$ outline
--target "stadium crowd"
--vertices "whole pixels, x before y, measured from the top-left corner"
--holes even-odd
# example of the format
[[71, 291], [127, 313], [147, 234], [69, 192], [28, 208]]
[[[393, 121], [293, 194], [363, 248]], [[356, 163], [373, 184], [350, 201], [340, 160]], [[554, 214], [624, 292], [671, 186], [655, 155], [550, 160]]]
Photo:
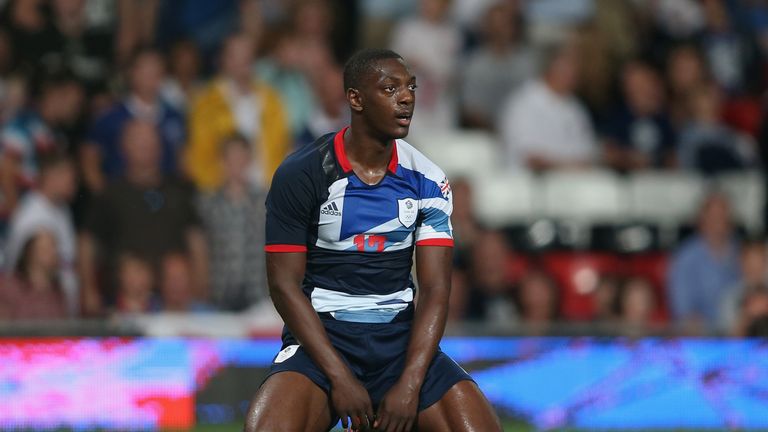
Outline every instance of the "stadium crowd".
[[[0, 2], [0, 234], [4, 274], [0, 283], [0, 319], [38, 320], [172, 312], [242, 311], [268, 299], [263, 258], [264, 199], [273, 171], [289, 152], [347, 124], [348, 114], [341, 76], [344, 60], [359, 46], [389, 46], [408, 60], [420, 86], [412, 135], [478, 128], [495, 136], [506, 168], [537, 173], [607, 168], [623, 174], [646, 170], [694, 171], [708, 177], [730, 171], [763, 170], [768, 160], [768, 122], [764, 97], [768, 82], [768, 2], [760, 0], [358, 0], [6, 0]], [[650, 257], [579, 252], [600, 270], [591, 280], [587, 305], [570, 305], [561, 251], [516, 251], [508, 230], [485, 227], [474, 214], [472, 182], [453, 178], [453, 224], [457, 241], [450, 320], [475, 321], [545, 333], [557, 322], [619, 322], [631, 335], [668, 329], [693, 334], [765, 335], [768, 324], [768, 252], [761, 236], [744, 236], [733, 221], [728, 198], [718, 190], [708, 192], [689, 236]]]

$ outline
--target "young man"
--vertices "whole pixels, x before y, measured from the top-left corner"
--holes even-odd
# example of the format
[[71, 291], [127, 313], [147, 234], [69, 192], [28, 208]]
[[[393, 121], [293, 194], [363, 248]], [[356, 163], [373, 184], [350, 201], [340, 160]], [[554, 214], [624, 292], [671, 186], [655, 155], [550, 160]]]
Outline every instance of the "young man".
[[[286, 159], [275, 174], [267, 200], [266, 241], [268, 282], [274, 304], [286, 323], [282, 350], [275, 358], [269, 376], [253, 399], [245, 431], [326, 431], [341, 418], [342, 426], [357, 429], [371, 426], [381, 431], [501, 431], [492, 408], [468, 375], [437, 347], [445, 326], [450, 286], [452, 233], [449, 218], [452, 206], [451, 190], [442, 171], [402, 139], [408, 133], [415, 102], [416, 80], [399, 54], [386, 50], [365, 50], [353, 55], [344, 69], [344, 84], [352, 115], [351, 127], [325, 136]], [[419, 285], [417, 307], [414, 303], [415, 288], [410, 275], [414, 247]]]

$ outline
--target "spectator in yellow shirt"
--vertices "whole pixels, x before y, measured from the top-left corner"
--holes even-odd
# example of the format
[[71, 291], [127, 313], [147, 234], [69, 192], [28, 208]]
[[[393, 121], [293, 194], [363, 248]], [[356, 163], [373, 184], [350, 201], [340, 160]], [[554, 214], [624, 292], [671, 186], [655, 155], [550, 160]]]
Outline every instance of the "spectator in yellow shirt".
[[201, 190], [211, 190], [220, 185], [223, 179], [219, 159], [221, 142], [236, 133], [247, 138], [252, 147], [253, 160], [249, 172], [249, 177], [254, 183], [264, 185], [268, 184], [274, 171], [290, 149], [290, 134], [282, 103], [276, 91], [267, 85], [256, 80], [252, 72], [255, 46], [252, 40], [243, 34], [235, 34], [225, 40], [221, 51], [220, 74], [199, 95], [193, 103], [189, 119], [189, 132], [190, 140], [185, 160], [187, 172]]

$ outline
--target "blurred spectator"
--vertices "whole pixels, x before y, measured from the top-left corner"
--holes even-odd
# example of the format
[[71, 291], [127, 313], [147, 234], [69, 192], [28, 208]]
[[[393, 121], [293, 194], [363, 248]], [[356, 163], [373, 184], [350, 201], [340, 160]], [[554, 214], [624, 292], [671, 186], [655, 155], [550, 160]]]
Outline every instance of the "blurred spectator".
[[496, 118], [506, 97], [523, 82], [531, 78], [535, 73], [535, 64], [534, 53], [522, 40], [523, 31], [520, 19], [510, 2], [497, 2], [487, 9], [483, 21], [482, 44], [470, 52], [463, 68], [461, 95], [463, 125], [474, 128], [494, 129]]
[[675, 321], [689, 331], [714, 330], [722, 326], [722, 304], [740, 278], [739, 259], [738, 254], [739, 248], [732, 223], [730, 206], [726, 197], [717, 191], [706, 196], [698, 216], [698, 232], [683, 243], [672, 255], [667, 277], [667, 287], [672, 316]]
[[222, 46], [220, 75], [197, 97], [192, 106], [189, 122], [190, 138], [186, 161], [187, 171], [200, 189], [208, 191], [220, 186], [222, 182], [222, 172], [218, 157], [220, 144], [236, 132], [248, 138], [253, 150], [249, 179], [259, 184], [268, 184], [274, 171], [286, 155], [290, 147], [289, 129], [282, 103], [277, 92], [269, 86], [255, 79], [251, 71], [255, 48], [253, 42], [244, 35], [236, 33], [225, 40]]
[[418, 105], [415, 115], [416, 120], [411, 128], [412, 133], [455, 128], [457, 124], [457, 108], [453, 90], [456, 79], [455, 74], [461, 47], [461, 36], [458, 26], [450, 20], [449, 13], [451, 0], [421, 0], [419, 17], [403, 19], [393, 30], [391, 45], [393, 50], [403, 56], [417, 78], [418, 89]]
[[517, 321], [517, 313], [513, 298], [514, 286], [508, 275], [507, 268], [507, 260], [509, 252], [504, 236], [500, 232], [494, 231], [485, 231], [480, 234], [473, 246], [470, 264], [469, 281], [468, 308], [466, 318], [473, 320], [480, 320], [502, 326], [513, 324]]
[[559, 295], [558, 288], [554, 280], [543, 271], [533, 270], [522, 278], [519, 284], [517, 292], [517, 299], [519, 310], [520, 321], [532, 332], [536, 333], [544, 331], [553, 323], [557, 321], [559, 317]]
[[67, 310], [70, 315], [75, 315], [79, 308], [79, 293], [75, 269], [76, 257], [76, 237], [69, 206], [77, 186], [77, 180], [73, 163], [69, 158], [60, 153], [55, 153], [43, 157], [40, 163], [40, 178], [37, 188], [25, 196], [11, 218], [6, 252], [6, 269], [10, 272], [15, 268], [21, 256], [24, 245], [41, 230], [45, 230], [54, 236], [58, 250], [59, 273], [57, 278], [60, 284], [66, 302]]
[[50, 2], [52, 10], [51, 45], [48, 50], [38, 59], [43, 70], [66, 71], [74, 74], [90, 93], [106, 91], [112, 73], [114, 29], [113, 23], [93, 23], [89, 21], [86, 8], [87, 0], [54, 0]]
[[77, 120], [81, 112], [83, 101], [82, 89], [77, 82], [68, 77], [53, 77], [42, 83], [37, 103], [30, 109], [20, 111], [4, 125], [0, 131], [0, 195], [3, 199], [0, 203], [0, 220], [14, 210], [21, 195], [37, 183], [39, 171], [39, 160], [44, 154], [56, 151], [68, 151], [68, 144], [60, 132], [61, 128]]
[[458, 178], [451, 181], [451, 187], [453, 194], [453, 211], [451, 217], [451, 223], [453, 227], [453, 232], [456, 243], [456, 249], [457, 255], [463, 255], [469, 252], [475, 243], [477, 238], [481, 235], [481, 228], [474, 211], [475, 209], [471, 184], [467, 179]]
[[149, 46], [155, 41], [155, 32], [158, 20], [160, 0], [117, 0], [119, 21], [117, 25], [118, 31], [115, 39], [116, 59], [118, 65], [123, 66], [129, 62], [133, 53], [140, 47]]
[[63, 319], [68, 316], [66, 302], [58, 279], [60, 268], [55, 234], [42, 230], [29, 237], [23, 246], [14, 271], [4, 279], [0, 279], [0, 319], [13, 320], [42, 320]]
[[107, 183], [125, 175], [127, 162], [125, 152], [121, 143], [121, 137], [126, 124], [138, 119], [152, 123], [157, 129], [161, 139], [162, 157], [161, 169], [164, 174], [175, 174], [177, 170], [177, 160], [181, 155], [181, 149], [185, 142], [185, 127], [183, 115], [163, 100], [160, 92], [165, 76], [164, 60], [159, 52], [151, 49], [142, 49], [136, 52], [130, 63], [128, 72], [129, 90], [123, 99], [95, 120], [81, 150], [81, 162], [85, 183], [90, 190], [97, 192], [103, 190]]
[[172, 44], [168, 58], [168, 74], [160, 90], [162, 99], [179, 112], [186, 113], [190, 102], [203, 85], [201, 78], [201, 60], [198, 48], [191, 40], [181, 39]]
[[[205, 242], [194, 206], [194, 193], [191, 186], [171, 176], [165, 176], [161, 169], [161, 147], [160, 138], [154, 124], [143, 120], [132, 120], [123, 127], [122, 149], [125, 155], [125, 176], [113, 182], [92, 202], [80, 240], [81, 275], [83, 283], [84, 306], [88, 314], [99, 313], [105, 302], [111, 303], [114, 299], [114, 292], [106, 289], [103, 293], [99, 292], [96, 278], [97, 270], [97, 257], [102, 258], [108, 275], [114, 275], [116, 261], [123, 253], [132, 253], [150, 262], [159, 262], [162, 257], [171, 251], [186, 250], [192, 258], [195, 271], [195, 296], [205, 299], [207, 280], [207, 259]], [[111, 287], [114, 281], [110, 279], [103, 288]]]
[[223, 166], [224, 183], [218, 190], [203, 195], [199, 201], [199, 210], [207, 238], [210, 252], [210, 284], [211, 302], [221, 309], [236, 311], [242, 310], [268, 296], [266, 287], [263, 245], [264, 246], [265, 190], [249, 183], [247, 177], [249, 164], [252, 158], [250, 145], [244, 137], [236, 135], [227, 139], [222, 145], [220, 159]]
[[[289, 31], [278, 38], [277, 50], [272, 54], [280, 56], [271, 61], [277, 63], [278, 70], [271, 73], [267, 80], [276, 87], [283, 97], [290, 119], [296, 145], [300, 146], [311, 142], [329, 132], [338, 130], [350, 123], [342, 77], [342, 70], [334, 57], [331, 44], [332, 24], [338, 17], [332, 15], [328, 2], [321, 0], [296, 2]], [[280, 68], [288, 81], [280, 82], [274, 72], [280, 73]], [[261, 72], [270, 72], [262, 68]]]
[[117, 259], [116, 269], [117, 279], [116, 312], [124, 314], [140, 314], [149, 312], [153, 305], [153, 296], [155, 281], [153, 270], [147, 261], [134, 254], [125, 253]]
[[738, 329], [741, 304], [745, 298], [755, 291], [765, 290], [768, 285], [768, 253], [764, 239], [758, 238], [746, 242], [741, 246], [740, 260], [741, 278], [732, 288], [725, 297], [721, 305], [721, 311], [722, 317], [720, 331], [729, 334], [737, 334], [740, 330]]
[[52, 51], [56, 41], [55, 36], [51, 30], [48, 7], [50, 2], [42, 0], [13, 0], [5, 4], [0, 17], [0, 21], [7, 30], [14, 47], [23, 47], [23, 49], [17, 49], [15, 53], [18, 63], [26, 66], [35, 71], [39, 65], [38, 61], [44, 53]]
[[610, 166], [621, 171], [668, 167], [673, 165], [675, 138], [673, 128], [665, 110], [662, 82], [654, 69], [649, 65], [640, 61], [633, 61], [624, 66], [621, 78], [623, 102], [619, 108], [612, 111], [602, 128], [605, 140], [604, 161]]
[[621, 286], [617, 301], [619, 318], [629, 335], [636, 336], [640, 336], [644, 334], [651, 328], [653, 315], [655, 311], [657, 303], [653, 287], [649, 280], [641, 277], [630, 277]]
[[162, 311], [169, 312], [201, 312], [209, 310], [204, 304], [196, 300], [194, 282], [193, 284], [194, 276], [190, 262], [186, 255], [182, 253], [174, 252], [163, 257], [161, 267], [160, 288]]
[[681, 168], [700, 171], [706, 174], [716, 174], [723, 171], [743, 169], [757, 164], [757, 148], [753, 140], [723, 124], [720, 119], [722, 96], [719, 90], [713, 85], [707, 85], [692, 90], [689, 96], [691, 118], [681, 132], [678, 147], [678, 159]]
[[701, 2], [694, 0], [657, 0], [645, 2], [651, 9], [656, 21], [657, 27], [666, 37], [675, 40], [684, 40], [692, 37], [702, 30], [705, 20], [701, 4]]
[[768, 335], [765, 321], [768, 319], [768, 289], [764, 286], [759, 289], [747, 293], [741, 303], [741, 312], [737, 329], [737, 336], [760, 337], [765, 337]]
[[509, 97], [499, 119], [500, 124], [499, 129], [509, 155], [509, 162], [514, 167], [526, 167], [536, 170], [582, 167], [591, 165], [596, 161], [597, 151], [594, 133], [588, 114], [583, 106], [573, 95], [578, 82], [578, 60], [575, 49], [568, 44], [549, 48], [542, 55], [542, 71], [540, 79], [529, 82]]
[[618, 319], [616, 304], [619, 297], [619, 278], [611, 275], [602, 276], [593, 292], [594, 310], [594, 316], [595, 320], [605, 322], [612, 322]]
[[692, 92], [696, 89], [704, 86], [710, 81], [708, 69], [701, 53], [693, 44], [683, 44], [672, 49], [666, 58], [666, 73], [665, 80], [668, 86], [669, 95], [668, 99], [669, 111], [673, 125], [678, 129], [683, 126], [690, 116], [690, 107], [688, 101]]
[[701, 38], [703, 51], [709, 65], [713, 78], [721, 88], [731, 93], [736, 93], [744, 89], [748, 81], [752, 79], [752, 71], [756, 70], [754, 61], [758, 55], [758, 48], [752, 40], [746, 37], [735, 28], [728, 10], [726, 2], [722, 0], [702, 0], [702, 5], [706, 24]]

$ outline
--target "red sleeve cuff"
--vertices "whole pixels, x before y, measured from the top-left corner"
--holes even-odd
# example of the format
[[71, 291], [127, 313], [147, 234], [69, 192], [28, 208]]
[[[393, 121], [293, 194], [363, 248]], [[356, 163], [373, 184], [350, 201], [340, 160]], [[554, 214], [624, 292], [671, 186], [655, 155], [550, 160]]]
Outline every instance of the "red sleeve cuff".
[[438, 238], [434, 239], [429, 239], [421, 240], [416, 242], [416, 246], [437, 246], [450, 247], [454, 247], [454, 239]]
[[307, 252], [307, 247], [304, 245], [277, 244], [276, 244], [271, 245], [266, 245], [264, 249], [266, 253], [267, 252], [288, 253]]

